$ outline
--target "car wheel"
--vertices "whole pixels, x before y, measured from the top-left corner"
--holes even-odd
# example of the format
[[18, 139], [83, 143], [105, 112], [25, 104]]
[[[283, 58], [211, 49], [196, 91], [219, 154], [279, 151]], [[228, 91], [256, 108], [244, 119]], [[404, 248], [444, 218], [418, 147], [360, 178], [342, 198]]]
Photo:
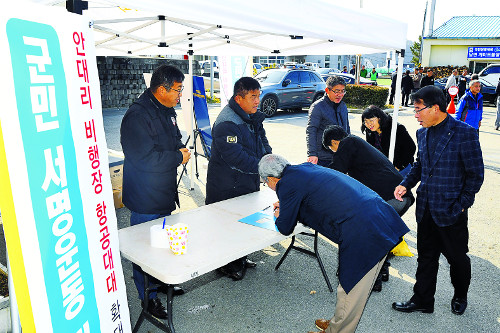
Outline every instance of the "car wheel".
[[265, 117], [270, 117], [274, 115], [277, 111], [277, 99], [273, 96], [266, 96], [262, 101], [261, 107], [261, 111], [267, 116]]

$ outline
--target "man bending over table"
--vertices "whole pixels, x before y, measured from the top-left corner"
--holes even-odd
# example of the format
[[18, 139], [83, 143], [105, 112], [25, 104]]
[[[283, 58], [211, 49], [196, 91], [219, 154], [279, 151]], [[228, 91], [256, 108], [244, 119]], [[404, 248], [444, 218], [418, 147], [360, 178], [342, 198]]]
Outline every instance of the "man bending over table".
[[329, 321], [320, 318], [315, 322], [322, 332], [354, 332], [360, 319], [371, 290], [388, 252], [400, 242], [402, 237], [409, 230], [393, 208], [386, 203], [381, 197], [364, 185], [352, 178], [340, 172], [308, 163], [297, 165], [290, 165], [282, 156], [271, 154], [263, 157], [259, 163], [259, 174], [272, 190], [276, 191], [279, 201], [274, 204], [277, 228], [284, 235], [290, 235], [298, 221], [314, 229], [338, 245], [339, 251], [339, 284], [337, 290], [337, 302], [334, 317]]

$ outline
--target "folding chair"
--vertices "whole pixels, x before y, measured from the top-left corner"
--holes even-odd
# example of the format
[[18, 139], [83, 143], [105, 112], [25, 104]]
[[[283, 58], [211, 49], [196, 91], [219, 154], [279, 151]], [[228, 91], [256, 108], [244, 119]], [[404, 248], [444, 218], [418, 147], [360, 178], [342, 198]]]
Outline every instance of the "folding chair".
[[[194, 103], [194, 116], [196, 128], [193, 130], [194, 136], [193, 142], [196, 173], [196, 177], [199, 178], [198, 165], [197, 160], [199, 156], [209, 159], [211, 154], [211, 146], [212, 142], [211, 127], [206, 99], [204, 95], [205, 90], [203, 78], [194, 76], [193, 79], [194, 89], [199, 95], [195, 95], [193, 99]], [[197, 142], [198, 138], [202, 148], [203, 153], [198, 152], [197, 147]], [[199, 97], [201, 95], [204, 97]]]
[[[184, 174], [185, 172], [187, 175], [187, 162], [186, 164], [182, 164], [182, 170], [177, 183], [177, 187], [179, 187], [181, 181]], [[191, 136], [189, 135], [187, 139], [185, 144], [183, 145], [187, 147], [188, 144]]]

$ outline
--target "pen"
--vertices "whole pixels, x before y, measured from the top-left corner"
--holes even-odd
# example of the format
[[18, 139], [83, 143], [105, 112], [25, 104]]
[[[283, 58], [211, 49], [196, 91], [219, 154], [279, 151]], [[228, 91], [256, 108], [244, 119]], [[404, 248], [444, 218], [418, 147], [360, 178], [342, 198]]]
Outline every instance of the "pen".
[[268, 209], [272, 207], [270, 205], [266, 207], [263, 209], [263, 211]]

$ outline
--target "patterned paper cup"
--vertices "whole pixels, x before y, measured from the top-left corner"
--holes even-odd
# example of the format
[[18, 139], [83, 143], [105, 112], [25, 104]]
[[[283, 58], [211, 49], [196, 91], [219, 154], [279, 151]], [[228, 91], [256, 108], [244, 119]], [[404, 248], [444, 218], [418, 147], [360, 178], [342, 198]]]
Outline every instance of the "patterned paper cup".
[[167, 230], [170, 248], [175, 255], [181, 255], [187, 253], [187, 249], [188, 235], [189, 231], [187, 225], [182, 223], [178, 223], [172, 226], [169, 226]]

